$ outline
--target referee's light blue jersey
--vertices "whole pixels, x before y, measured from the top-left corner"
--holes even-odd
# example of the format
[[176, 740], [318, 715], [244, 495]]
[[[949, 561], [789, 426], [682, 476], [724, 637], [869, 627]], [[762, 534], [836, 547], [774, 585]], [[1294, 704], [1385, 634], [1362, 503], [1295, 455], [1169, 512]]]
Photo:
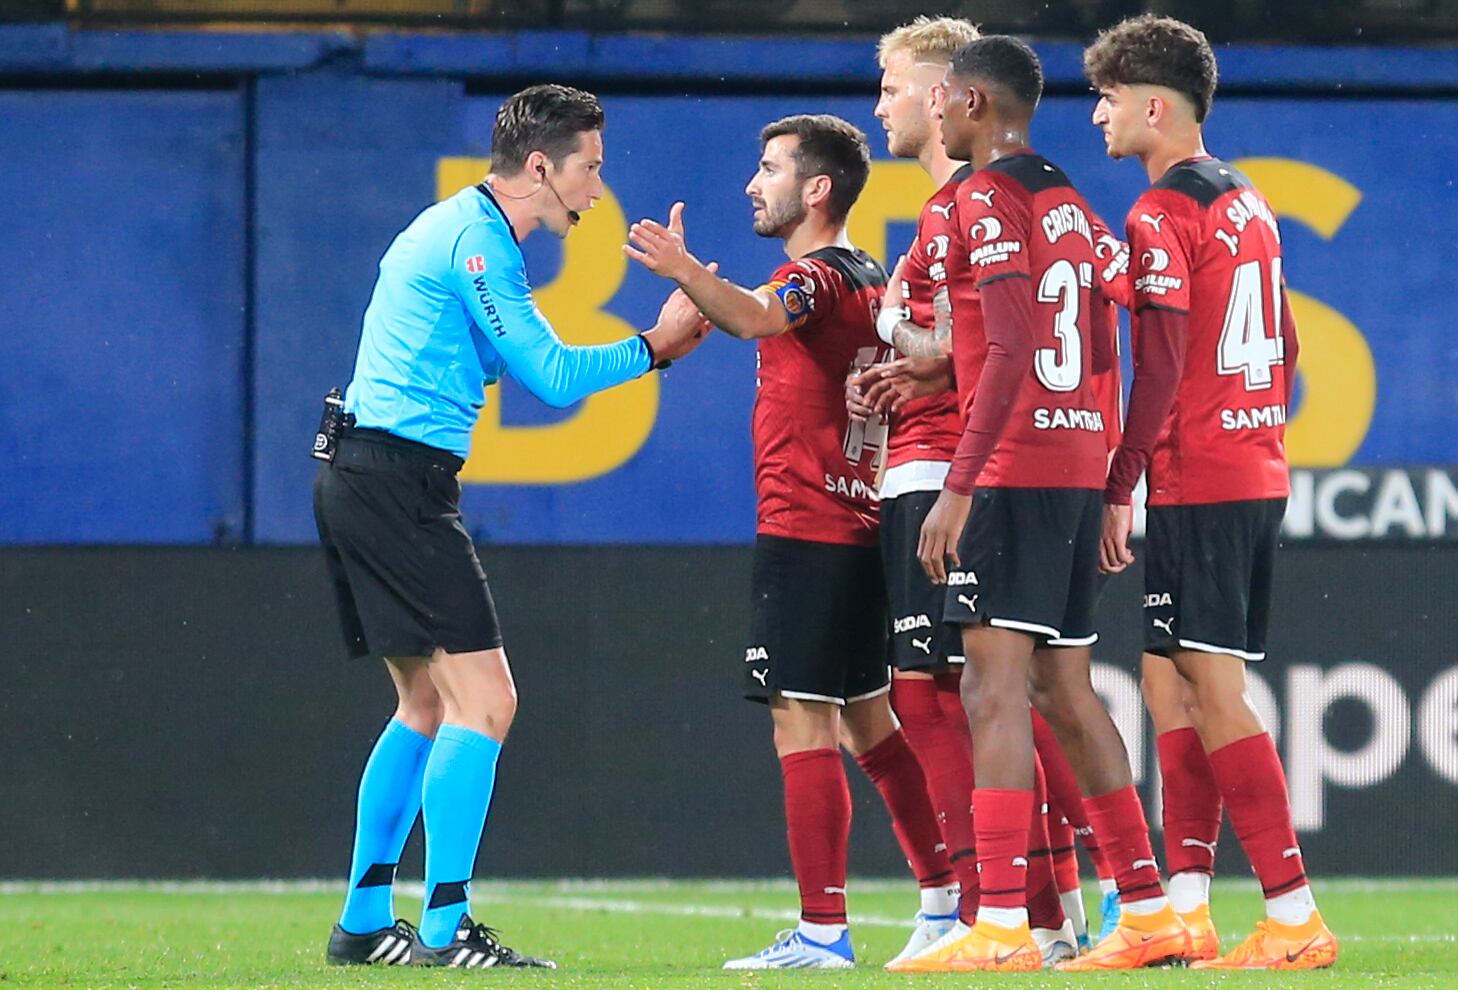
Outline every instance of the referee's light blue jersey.
[[620, 384], [649, 371], [651, 356], [640, 336], [603, 346], [565, 346], [534, 302], [516, 235], [493, 197], [475, 186], [424, 210], [392, 243], [379, 264], [379, 276], [366, 314], [353, 377], [345, 396], [345, 406], [360, 427], [377, 429], [467, 457], [471, 433], [484, 402], [484, 388], [509, 372], [539, 399], [555, 407], [566, 407], [594, 392]]

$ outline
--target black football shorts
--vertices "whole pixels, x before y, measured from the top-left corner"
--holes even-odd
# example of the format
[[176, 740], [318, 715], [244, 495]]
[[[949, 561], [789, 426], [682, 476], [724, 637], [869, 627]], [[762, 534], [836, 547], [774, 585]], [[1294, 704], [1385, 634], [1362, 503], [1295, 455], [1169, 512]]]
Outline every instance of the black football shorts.
[[1287, 501], [1283, 498], [1197, 505], [1152, 506], [1147, 510], [1144, 620], [1146, 652], [1165, 656], [1180, 650], [1227, 654], [1252, 662], [1265, 659], [1275, 555]]
[[933, 583], [926, 574], [917, 556], [918, 543], [923, 523], [940, 493], [936, 491], [914, 491], [880, 502], [881, 550], [886, 578], [891, 625], [891, 662], [898, 671], [933, 671], [964, 662], [959, 629], [941, 621], [946, 589]]
[[1094, 613], [1099, 591], [1098, 563], [1103, 501], [1102, 491], [1047, 488], [977, 488], [969, 519], [957, 548], [961, 566], [948, 569], [948, 585], [944, 592], [944, 621], [956, 626], [985, 625], [1022, 631], [1037, 639], [1039, 646], [1067, 647], [1092, 645], [1097, 639]]
[[753, 555], [751, 635], [743, 657], [745, 698], [768, 703], [777, 693], [786, 698], [843, 705], [877, 696], [889, 690], [885, 590], [878, 549], [758, 535]]
[[380, 431], [352, 428], [341, 434], [334, 462], [321, 466], [314, 487], [315, 519], [334, 587], [345, 644], [350, 656], [424, 657], [439, 648], [450, 654], [500, 648], [502, 639], [492, 596], [470, 536], [462, 525], [459, 508], [461, 491], [457, 476], [463, 460], [453, 454]]

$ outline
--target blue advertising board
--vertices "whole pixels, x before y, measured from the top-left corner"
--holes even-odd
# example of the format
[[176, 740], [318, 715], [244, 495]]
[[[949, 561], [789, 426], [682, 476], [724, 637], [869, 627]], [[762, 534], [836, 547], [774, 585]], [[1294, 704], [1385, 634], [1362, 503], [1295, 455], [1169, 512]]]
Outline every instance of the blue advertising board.
[[[378, 259], [396, 232], [427, 204], [481, 178], [499, 95], [469, 95], [459, 79], [389, 78], [323, 71], [257, 79], [249, 116], [236, 92], [11, 90], [0, 95], [4, 133], [30, 139], [0, 142], [14, 235], [0, 240], [0, 262], [14, 275], [0, 339], [0, 542], [203, 542], [250, 533], [260, 543], [312, 541], [309, 444], [324, 390], [347, 379]], [[1458, 148], [1458, 105], [1440, 100], [1240, 97], [1219, 100], [1207, 128], [1210, 150], [1245, 167], [1281, 214], [1293, 304], [1302, 332], [1301, 385], [1289, 437], [1294, 464], [1319, 469], [1451, 464], [1458, 420], [1458, 340], [1448, 331], [1458, 312], [1448, 273], [1458, 267], [1458, 193], [1448, 166]], [[482, 541], [513, 543], [742, 543], [753, 535], [749, 421], [754, 389], [754, 347], [719, 334], [675, 367], [562, 411], [545, 409], [511, 381], [492, 389], [464, 476], [466, 522]], [[789, 112], [833, 112], [872, 135], [873, 178], [851, 218], [852, 239], [889, 262], [907, 242], [929, 183], [914, 164], [888, 159], [866, 96], [605, 96], [608, 194], [564, 243], [540, 232], [527, 240], [529, 267], [542, 307], [569, 343], [614, 340], [650, 324], [670, 287], [620, 254], [628, 223], [683, 201], [690, 248], [741, 284], [758, 284], [783, 256], [779, 244], [753, 235], [743, 186], [756, 166], [759, 127]], [[1146, 181], [1138, 163], [1107, 161], [1085, 96], [1047, 98], [1034, 128], [1037, 146], [1064, 167], [1115, 228]]]
[[239, 92], [0, 90], [0, 222], [0, 269], [6, 273], [0, 304], [0, 542], [205, 542], [242, 536], [246, 495], [242, 437], [245, 385], [245, 304], [244, 113]]
[[[1298, 467], [1450, 462], [1458, 418], [1458, 345], [1444, 329], [1457, 306], [1442, 273], [1458, 259], [1452, 228], [1458, 196], [1443, 164], [1458, 143], [1458, 107], [1435, 102], [1231, 100], [1219, 103], [1207, 135], [1213, 151], [1245, 167], [1282, 215], [1293, 304], [1303, 335], [1301, 392], [1290, 430], [1291, 454]], [[670, 371], [562, 413], [547, 410], [509, 383], [493, 391], [466, 470], [466, 518], [482, 540], [504, 542], [743, 542], [751, 537], [753, 516], [748, 423], [753, 394], [753, 347], [721, 335]], [[852, 218], [853, 240], [889, 261], [910, 236], [912, 221], [930, 185], [914, 164], [888, 160], [867, 98], [608, 98], [607, 196], [563, 246], [542, 235], [530, 241], [529, 261], [544, 307], [566, 339], [584, 343], [612, 339], [649, 324], [668, 286], [620, 257], [627, 224], [642, 216], [663, 217], [673, 199], [685, 200], [689, 246], [741, 284], [756, 285], [781, 258], [780, 245], [753, 236], [743, 185], [755, 167], [759, 126], [787, 112], [835, 112], [866, 128], [877, 148], [873, 177]], [[1045, 101], [1034, 132], [1040, 149], [1066, 168], [1115, 227], [1146, 181], [1138, 163], [1107, 161], [1086, 98], [1059, 97]], [[485, 163], [468, 155], [442, 159], [434, 195], [445, 196], [478, 177]], [[479, 145], [489, 130], [497, 98], [468, 99], [462, 117], [462, 146]], [[279, 538], [298, 538], [297, 524], [276, 531]], [[1395, 150], [1394, 141], [1411, 141], [1410, 154]]]

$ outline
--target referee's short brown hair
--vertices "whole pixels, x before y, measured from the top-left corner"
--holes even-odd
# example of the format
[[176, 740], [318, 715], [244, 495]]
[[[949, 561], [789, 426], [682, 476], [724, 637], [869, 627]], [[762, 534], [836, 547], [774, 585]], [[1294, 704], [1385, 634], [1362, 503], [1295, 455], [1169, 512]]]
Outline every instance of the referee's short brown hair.
[[543, 84], [527, 88], [508, 98], [497, 112], [492, 137], [491, 172], [504, 177], [511, 177], [521, 172], [529, 155], [534, 151], [541, 151], [557, 166], [577, 148], [580, 134], [604, 128], [605, 118], [601, 105], [593, 94], [560, 84]]

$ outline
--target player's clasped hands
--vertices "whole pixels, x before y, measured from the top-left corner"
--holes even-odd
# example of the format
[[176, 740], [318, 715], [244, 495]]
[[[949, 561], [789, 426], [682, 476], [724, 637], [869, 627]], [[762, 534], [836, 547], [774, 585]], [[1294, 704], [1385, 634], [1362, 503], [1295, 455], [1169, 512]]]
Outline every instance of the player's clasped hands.
[[846, 405], [851, 418], [861, 422], [875, 415], [886, 417], [897, 412], [909, 401], [954, 388], [950, 358], [910, 358], [904, 357], [849, 374], [846, 384]]

